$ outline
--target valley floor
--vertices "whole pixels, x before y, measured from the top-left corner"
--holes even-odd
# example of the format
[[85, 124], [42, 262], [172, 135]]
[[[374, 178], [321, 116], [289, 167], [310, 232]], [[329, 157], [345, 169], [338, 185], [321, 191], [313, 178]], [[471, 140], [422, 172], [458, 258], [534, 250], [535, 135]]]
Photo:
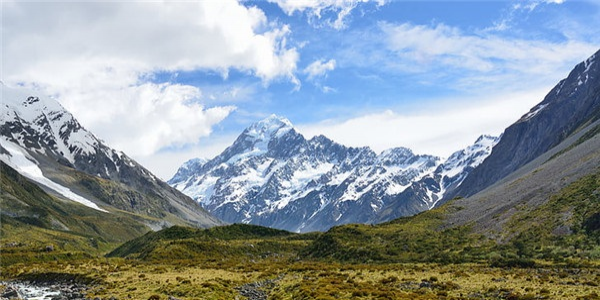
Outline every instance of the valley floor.
[[79, 282], [88, 284], [86, 299], [294, 299], [600, 299], [600, 266], [598, 262], [561, 264], [538, 262], [536, 268], [507, 268], [491, 267], [486, 264], [345, 264], [303, 261], [290, 263], [288, 259], [273, 258], [245, 261], [217, 261], [198, 263], [191, 261], [152, 263], [116, 258], [95, 258], [27, 264], [15, 264], [2, 269], [2, 280], [17, 280], [58, 285], [60, 281]]

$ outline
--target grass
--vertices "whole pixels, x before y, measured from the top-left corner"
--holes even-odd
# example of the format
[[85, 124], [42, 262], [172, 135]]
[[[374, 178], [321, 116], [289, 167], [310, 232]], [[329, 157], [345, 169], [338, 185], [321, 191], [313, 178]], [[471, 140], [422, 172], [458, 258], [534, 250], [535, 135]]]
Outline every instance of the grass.
[[[448, 205], [411, 217], [399, 219], [379, 225], [347, 225], [335, 227], [325, 233], [299, 234], [257, 226], [238, 224], [208, 229], [199, 229], [177, 226], [157, 232], [151, 232], [123, 244], [104, 257], [98, 255], [109, 250], [110, 242], [92, 245], [89, 235], [46, 229], [12, 219], [2, 225], [14, 243], [8, 248], [4, 234], [1, 240], [3, 266], [0, 279], [70, 278], [91, 284], [87, 298], [148, 299], [167, 299], [171, 296], [181, 299], [243, 299], [238, 288], [267, 280], [274, 283], [258, 287], [272, 299], [284, 300], [301, 299], [600, 299], [600, 173], [581, 178], [538, 207], [519, 206], [508, 224], [503, 244], [474, 233], [469, 225], [450, 228], [444, 227], [446, 215], [456, 208]], [[46, 252], [43, 247], [50, 242], [58, 245], [55, 251]]]
[[13, 278], [36, 279], [49, 277], [71, 279], [89, 284], [91, 288], [85, 297], [105, 299], [112, 297], [119, 299], [166, 299], [170, 296], [182, 299], [241, 299], [238, 288], [248, 283], [261, 282], [267, 279], [272, 279], [275, 285], [262, 288], [268, 295], [269, 299], [287, 300], [296, 299], [598, 299], [600, 277], [597, 264], [574, 268], [563, 265], [540, 263], [537, 268], [520, 269], [508, 268], [494, 268], [484, 264], [456, 264], [444, 265], [432, 263], [378, 264], [347, 264], [312, 261], [287, 262], [266, 258], [251, 262], [227, 264], [219, 267], [216, 263], [206, 264], [193, 261], [160, 261], [146, 262], [116, 258], [91, 258], [23, 265], [13, 265], [7, 268], [4, 275]]
[[514, 215], [508, 226], [507, 236], [516, 235], [511, 242], [518, 252], [518, 256], [523, 256], [561, 261], [573, 257], [598, 260], [600, 256], [600, 172], [582, 178], [562, 190], [557, 194], [550, 197], [549, 201], [539, 207], [531, 208], [524, 208]]

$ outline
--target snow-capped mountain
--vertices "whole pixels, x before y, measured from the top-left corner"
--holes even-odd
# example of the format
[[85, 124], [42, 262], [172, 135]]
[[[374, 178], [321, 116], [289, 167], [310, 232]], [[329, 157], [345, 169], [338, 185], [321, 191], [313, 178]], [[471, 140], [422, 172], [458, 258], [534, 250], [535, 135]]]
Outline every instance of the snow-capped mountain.
[[446, 162], [432, 155], [415, 155], [410, 149], [404, 148], [389, 149], [378, 155], [368, 147], [356, 148], [343, 146], [323, 136], [317, 136], [307, 140], [295, 130], [289, 120], [273, 115], [245, 129], [234, 143], [221, 154], [210, 161], [196, 159], [186, 162], [169, 182], [174, 187], [200, 202], [206, 209], [226, 222], [243, 222], [301, 232], [325, 230], [335, 225], [355, 222], [368, 223], [387, 220], [397, 216], [414, 214], [431, 208], [442, 198], [444, 193], [460, 184], [468, 172], [487, 156], [498, 139], [490, 137], [481, 137], [474, 145], [455, 153]]
[[9, 88], [0, 83], [2, 98], [0, 120], [0, 157], [3, 162], [21, 174], [57, 196], [75, 201], [94, 209], [106, 212], [116, 209], [138, 213], [155, 218], [171, 218], [164, 223], [182, 223], [204, 226], [219, 224], [218, 220], [211, 216], [195, 202], [160, 180], [143, 167], [123, 153], [112, 149], [80, 125], [78, 121], [54, 99], [36, 97], [34, 92], [19, 88]]

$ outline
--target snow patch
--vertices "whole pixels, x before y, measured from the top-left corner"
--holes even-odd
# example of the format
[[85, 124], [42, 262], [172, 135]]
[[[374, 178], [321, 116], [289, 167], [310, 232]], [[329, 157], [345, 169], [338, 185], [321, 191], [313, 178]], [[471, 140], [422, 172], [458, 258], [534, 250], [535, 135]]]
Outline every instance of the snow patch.
[[525, 115], [521, 118], [521, 121], [527, 121], [534, 117], [542, 111], [548, 104], [542, 104], [544, 105], [539, 105], [536, 107], [530, 112]]
[[91, 208], [104, 212], [109, 212], [100, 208], [96, 204], [89, 200], [74, 193], [70, 189], [52, 181], [44, 176], [41, 170], [35, 162], [34, 164], [34, 159], [28, 156], [25, 151], [19, 146], [6, 139], [6, 137], [1, 137], [2, 147], [8, 151], [10, 155], [2, 154], [0, 156], [3, 161], [16, 170], [22, 175], [55, 191], [67, 198]]

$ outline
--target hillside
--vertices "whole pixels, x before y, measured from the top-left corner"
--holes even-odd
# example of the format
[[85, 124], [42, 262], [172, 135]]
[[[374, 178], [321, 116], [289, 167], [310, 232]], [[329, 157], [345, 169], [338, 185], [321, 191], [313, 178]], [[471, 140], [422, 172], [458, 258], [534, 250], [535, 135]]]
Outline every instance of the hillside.
[[198, 229], [176, 226], [156, 232], [152, 232], [123, 244], [108, 254], [107, 257], [124, 257], [140, 259], [146, 261], [161, 261], [166, 258], [173, 261], [186, 260], [193, 260], [214, 262], [220, 260], [241, 261], [261, 258], [272, 255], [286, 257], [291, 257], [307, 244], [307, 240], [311, 239], [311, 235], [303, 236], [295, 233], [254, 225], [235, 224], [225, 226], [215, 227], [208, 229]]
[[[58, 253], [78, 253], [87, 255], [104, 252], [118, 244], [146, 233], [149, 229], [146, 224], [159, 223], [159, 220], [150, 218], [121, 211], [113, 211], [109, 213], [91, 209], [83, 205], [54, 197], [4, 163], [0, 161], [0, 207], [1, 213], [0, 241], [2, 249], [2, 258], [1, 263], [5, 265], [28, 260], [32, 258], [44, 259], [45, 254], [50, 260]], [[45, 253], [44, 249], [51, 246], [54, 253]]]

